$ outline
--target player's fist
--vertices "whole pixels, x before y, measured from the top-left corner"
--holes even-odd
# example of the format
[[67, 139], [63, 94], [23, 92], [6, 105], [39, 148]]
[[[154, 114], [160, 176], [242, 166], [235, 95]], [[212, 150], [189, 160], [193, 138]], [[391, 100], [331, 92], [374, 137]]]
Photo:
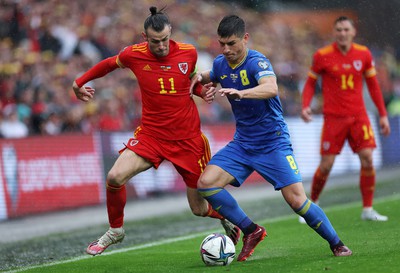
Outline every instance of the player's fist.
[[306, 122], [310, 122], [312, 119], [312, 111], [310, 107], [305, 107], [307, 108], [302, 109], [301, 114], [301, 118]]

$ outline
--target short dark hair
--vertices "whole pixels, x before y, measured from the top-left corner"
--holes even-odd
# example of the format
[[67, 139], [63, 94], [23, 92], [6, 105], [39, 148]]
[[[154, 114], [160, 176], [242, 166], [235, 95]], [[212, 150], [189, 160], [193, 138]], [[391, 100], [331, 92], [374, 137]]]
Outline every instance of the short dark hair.
[[165, 7], [164, 7], [159, 11], [158, 12], [156, 7], [153, 6], [149, 8], [149, 9], [151, 13], [146, 19], [144, 23], [144, 28], [145, 32], [150, 27], [156, 31], [156, 32], [160, 32], [165, 29], [165, 25], [170, 25], [170, 22], [168, 16], [164, 13]]
[[246, 31], [245, 27], [245, 23], [243, 19], [236, 15], [228, 15], [223, 18], [220, 23], [217, 30], [218, 35], [223, 38], [226, 38], [231, 36], [234, 35], [241, 38], [244, 37]]
[[355, 25], [354, 21], [350, 18], [346, 16], [341, 16], [339, 17], [335, 20], [334, 25], [335, 25], [340, 22], [347, 21], [348, 21], [353, 25], [351, 26], [355, 27]]

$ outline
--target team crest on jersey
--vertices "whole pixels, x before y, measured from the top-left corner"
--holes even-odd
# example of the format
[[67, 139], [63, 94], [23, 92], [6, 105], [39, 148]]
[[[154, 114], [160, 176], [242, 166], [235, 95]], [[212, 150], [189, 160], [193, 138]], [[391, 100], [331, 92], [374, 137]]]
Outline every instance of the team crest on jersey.
[[354, 62], [353, 60], [353, 65], [356, 70], [359, 71], [361, 70], [362, 66], [362, 61], [360, 60], [355, 60]]
[[183, 74], [186, 74], [188, 70], [188, 63], [186, 62], [184, 63], [179, 63], [178, 66], [180, 70]]

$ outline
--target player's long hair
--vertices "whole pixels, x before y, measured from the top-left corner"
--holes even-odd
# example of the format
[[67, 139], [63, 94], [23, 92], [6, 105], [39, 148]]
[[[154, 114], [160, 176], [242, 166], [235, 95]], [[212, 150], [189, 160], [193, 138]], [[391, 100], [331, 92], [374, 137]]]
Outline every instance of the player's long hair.
[[244, 37], [246, 31], [245, 26], [245, 22], [241, 18], [236, 15], [228, 15], [223, 18], [220, 23], [217, 30], [217, 34], [222, 38], [226, 38], [235, 35], [235, 36], [240, 38]]
[[151, 13], [146, 19], [144, 23], [144, 28], [145, 32], [150, 27], [156, 31], [157, 32], [161, 32], [165, 27], [165, 25], [170, 25], [170, 22], [168, 16], [164, 13], [165, 7], [164, 7], [159, 11], [158, 12], [156, 7], [153, 6], [149, 8], [149, 9]]

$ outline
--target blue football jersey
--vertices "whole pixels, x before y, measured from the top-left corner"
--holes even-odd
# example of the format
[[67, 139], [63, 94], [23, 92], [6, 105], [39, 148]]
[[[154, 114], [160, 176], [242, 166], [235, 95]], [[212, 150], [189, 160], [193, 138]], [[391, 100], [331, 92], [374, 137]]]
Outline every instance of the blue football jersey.
[[[234, 140], [239, 141], [244, 148], [252, 150], [267, 149], [274, 149], [278, 145], [286, 144], [291, 146], [290, 142], [288, 129], [283, 117], [282, 105], [278, 96], [263, 100], [257, 99], [245, 99], [237, 100], [228, 98], [236, 121], [236, 130]], [[240, 90], [256, 87], [260, 78], [269, 76], [276, 77], [270, 62], [264, 55], [254, 50], [247, 49], [247, 55], [242, 62], [234, 67], [230, 66], [223, 55], [220, 55], [215, 58], [210, 75], [211, 81], [220, 83], [222, 88], [232, 88]]]

